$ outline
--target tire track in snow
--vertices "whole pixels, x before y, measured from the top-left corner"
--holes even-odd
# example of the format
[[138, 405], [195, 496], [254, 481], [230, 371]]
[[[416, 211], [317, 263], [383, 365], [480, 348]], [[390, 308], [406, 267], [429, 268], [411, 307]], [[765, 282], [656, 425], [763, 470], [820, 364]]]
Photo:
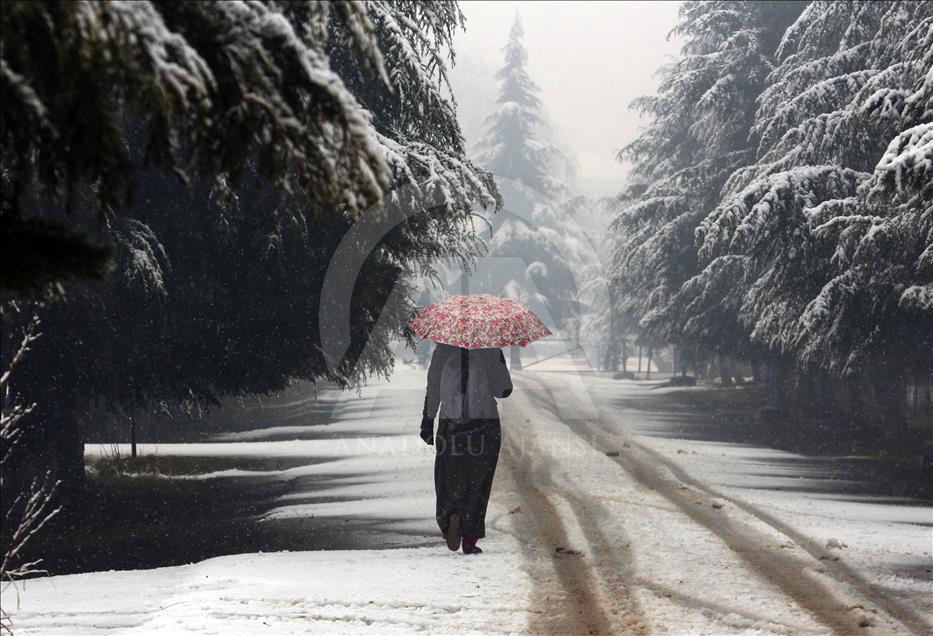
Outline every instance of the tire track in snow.
[[602, 503], [592, 498], [585, 502], [564, 486], [554, 486], [567, 500], [580, 524], [581, 529], [592, 552], [593, 566], [603, 583], [604, 599], [608, 599], [610, 605], [609, 612], [620, 619], [627, 634], [640, 634], [649, 632], [648, 622], [631, 592], [636, 582], [633, 551], [630, 547], [631, 542], [627, 540], [621, 545], [613, 544], [600, 527], [600, 520], [608, 518], [610, 513]]
[[[522, 514], [515, 524], [526, 527], [525, 535], [539, 536], [538, 547], [544, 547], [544, 560], [531, 544], [523, 544], [534, 584], [532, 605], [542, 611], [530, 614], [529, 632], [534, 633], [577, 634], [612, 634], [611, 623], [603, 609], [601, 600], [594, 593], [596, 582], [586, 563], [580, 558], [552, 557], [549, 567], [540, 562], [553, 556], [553, 547], [568, 545], [567, 531], [556, 508], [537, 484], [545, 485], [552, 482], [545, 463], [506, 452], [504, 458], [505, 477], [520, 499]], [[503, 427], [504, 441], [514, 442], [513, 434]], [[555, 574], [560, 584], [560, 589], [556, 589], [549, 573]], [[509, 443], [504, 447], [508, 448], [513, 446]]]
[[[593, 554], [607, 555], [607, 559], [596, 559], [593, 566], [603, 582], [603, 599], [613, 615], [628, 619], [618, 622], [618, 633], [641, 633], [654, 630], [652, 619], [636, 606], [639, 590], [649, 591], [658, 598], [676, 599], [677, 604], [698, 614], [697, 632], [714, 633], [719, 622], [734, 629], [743, 629], [750, 623], [775, 633], [798, 633], [800, 626], [749, 608], [723, 604], [702, 595], [694, 595], [645, 577], [638, 569], [634, 553], [639, 544], [625, 529], [617, 506], [621, 501], [618, 496], [606, 497], [568, 486], [573, 480], [559, 479], [562, 485], [547, 484], [569, 500], [571, 510], [564, 510], [565, 519], [570, 514], [575, 522], [582, 516], [589, 522], [580, 526], [586, 542]], [[551, 389], [539, 379], [522, 375], [515, 378], [523, 390], [515, 393], [512, 400], [519, 411], [537, 420], [549, 420], [566, 427], [568, 434], [583, 437], [583, 433], [573, 430], [556, 410], [545, 403], [551, 399]], [[652, 489], [640, 484], [638, 488], [651, 493], [658, 503], [649, 506], [670, 514], [683, 513]], [[561, 400], [561, 406], [571, 412], [580, 413], [571, 400]], [[661, 615], [658, 628], [666, 632], [671, 616]], [[585, 439], [582, 445], [602, 453], [591, 440]], [[608, 536], [604, 531], [607, 523], [615, 527]], [[561, 463], [552, 457], [547, 457], [552, 467]], [[630, 502], [637, 506], [646, 506], [645, 501]], [[582, 515], [588, 507], [592, 514]], [[649, 604], [653, 601], [649, 595], [646, 600]], [[559, 441], [563, 448], [567, 441]], [[712, 533], [710, 539], [719, 540]], [[564, 477], [563, 472], [555, 477]], [[544, 447], [550, 446], [543, 440]]]
[[629, 444], [634, 446], [667, 468], [675, 478], [716, 499], [728, 502], [789, 538], [819, 563], [825, 574], [843, 583], [853, 587], [862, 596], [918, 636], [933, 634], [933, 623], [911, 608], [903, 604], [884, 589], [874, 585], [863, 576], [841, 561], [826, 560], [827, 550], [817, 542], [803, 534], [773, 515], [741, 499], [724, 494], [692, 477], [678, 465], [661, 454], [637, 442], [629, 441]]
[[[611, 515], [601, 500], [583, 494], [567, 487], [565, 479], [553, 474], [555, 464], [547, 454], [542, 452], [524, 453], [526, 446], [520, 438], [521, 427], [503, 426], [505, 465], [514, 488], [521, 497], [523, 510], [530, 513], [530, 533], [542, 536], [547, 557], [553, 562], [558, 577], [572, 606], [563, 608], [562, 614], [594, 617], [594, 612], [602, 613], [594, 622], [586, 621], [589, 633], [613, 633], [642, 634], [649, 631], [647, 622], [631, 591], [634, 578], [634, 559], [628, 540], [617, 546], [607, 538], [601, 525]], [[580, 633], [580, 622], [562, 626], [548, 623], [553, 613], [544, 612], [543, 616], [546, 620], [539, 625], [530, 625], [533, 633]], [[533, 418], [535, 405], [528, 404], [523, 391], [511, 397], [515, 407]], [[547, 598], [552, 592], [541, 577], [532, 575], [532, 579], [540, 583], [536, 601], [552, 602]], [[549, 552], [556, 547], [584, 548], [575, 542], [582, 541], [586, 544], [586, 553], [582, 555]], [[531, 549], [526, 551], [530, 563], [538, 556]], [[557, 496], [563, 515], [550, 497]], [[565, 523], [568, 518], [572, 520], [574, 533]]]
[[[555, 397], [554, 379], [538, 377], [531, 380], [546, 390], [539, 392], [548, 402], [541, 405], [591, 445], [595, 438], [606, 447], [598, 450], [618, 449], [620, 454], [611, 458], [644, 486], [658, 493], [696, 522], [712, 532], [731, 548], [760, 576], [774, 584], [785, 594], [838, 634], [866, 633], [865, 627], [874, 622], [869, 614], [851, 611], [872, 604], [886, 613], [890, 619], [916, 635], [929, 634], [932, 626], [917, 613], [870, 584], [866, 579], [841, 562], [828, 562], [819, 560], [826, 553], [818, 544], [773, 516], [741, 500], [726, 496], [691, 476], [674, 462], [617, 431], [606, 427], [606, 417], [600, 409], [600, 420], [563, 420]], [[739, 519], [732, 518], [712, 506], [713, 499], [728, 501], [741, 511], [789, 538], [802, 548], [816, 562], [772, 549], [773, 539]], [[814, 568], [850, 588], [863, 599], [846, 601], [808, 572]], [[697, 502], [697, 492], [706, 496], [707, 501]], [[671, 480], [663, 475], [665, 468], [676, 480]]]

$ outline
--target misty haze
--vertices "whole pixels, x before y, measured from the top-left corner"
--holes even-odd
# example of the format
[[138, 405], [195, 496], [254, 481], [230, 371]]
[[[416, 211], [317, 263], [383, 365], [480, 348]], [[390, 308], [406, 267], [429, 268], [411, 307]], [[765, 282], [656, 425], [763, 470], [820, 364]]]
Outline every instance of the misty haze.
[[126, 634], [756, 634], [933, 634], [933, 0], [586, 1], [8, 0], [0, 4], [1, 249], [0, 254], [0, 633], [75, 636]]

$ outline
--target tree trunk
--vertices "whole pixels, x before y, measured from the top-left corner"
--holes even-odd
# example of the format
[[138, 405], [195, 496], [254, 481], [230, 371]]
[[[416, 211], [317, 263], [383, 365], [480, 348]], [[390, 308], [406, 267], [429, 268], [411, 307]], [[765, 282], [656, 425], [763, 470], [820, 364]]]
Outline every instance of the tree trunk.
[[522, 365], [520, 351], [520, 347], [510, 347], [510, 369], [513, 371], [522, 370]]
[[767, 363], [767, 371], [765, 404], [761, 412], [762, 416], [774, 419], [782, 417], [786, 412], [785, 362], [780, 356], [771, 355]]
[[131, 458], [135, 459], [137, 456], [137, 449], [136, 426], [135, 417], [131, 415], [130, 417], [131, 433]]
[[610, 338], [606, 353], [605, 362], [605, 370], [612, 372], [617, 372], [619, 364], [619, 348], [617, 338], [610, 331]]
[[642, 373], [642, 348], [640, 344], [638, 347], [638, 370], [637, 368], [638, 373]]
[[653, 348], [649, 348], [648, 350], [646, 370], [646, 380], [650, 380], [651, 369], [652, 359], [654, 351]]
[[914, 371], [912, 379], [911, 394], [911, 402], [910, 404], [912, 413], [917, 414], [921, 412], [920, 404], [921, 388], [921, 375], [919, 371]]
[[[620, 351], [620, 336], [624, 341], [624, 334], [619, 335], [618, 330], [621, 325], [617, 324], [615, 312], [615, 286], [611, 280], [607, 288], [609, 299], [609, 344], [607, 352], [606, 366], [607, 370], [614, 373], [618, 371]], [[621, 354], [624, 356], [624, 343], [621, 347]], [[623, 369], [624, 367], [624, 358], [623, 359]]]
[[723, 354], [718, 354], [717, 359], [720, 378], [722, 386], [732, 386], [734, 385], [731, 361], [727, 355]]

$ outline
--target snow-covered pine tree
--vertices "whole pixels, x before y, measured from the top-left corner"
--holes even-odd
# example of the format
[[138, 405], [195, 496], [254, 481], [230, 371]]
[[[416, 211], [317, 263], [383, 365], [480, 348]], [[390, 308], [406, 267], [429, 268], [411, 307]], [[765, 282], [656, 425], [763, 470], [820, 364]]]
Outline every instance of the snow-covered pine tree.
[[[217, 191], [231, 200], [243, 174], [253, 169], [281, 193], [300, 191], [322, 206], [344, 205], [358, 211], [379, 199], [392, 176], [364, 112], [331, 68], [325, 50], [328, 23], [339, 27], [361, 61], [385, 76], [369, 19], [360, 3], [196, 2], [106, 2], [80, 0], [73, 2], [3, 2], [0, 73], [4, 97], [0, 111], [0, 159], [2, 163], [3, 271], [0, 277], [4, 290], [33, 291], [70, 274], [99, 274], [106, 259], [65, 229], [75, 224], [60, 212], [75, 207], [91, 208], [105, 216], [123, 211], [131, 184], [141, 165], [155, 165], [175, 172], [185, 180], [212, 179]], [[76, 259], [51, 258], [55, 248], [71, 248]], [[140, 143], [127, 144], [131, 132]]]
[[497, 74], [500, 87], [495, 111], [486, 117], [487, 134], [478, 142], [476, 160], [499, 177], [519, 182], [550, 198], [560, 196], [565, 188], [560, 171], [570, 163], [559, 147], [547, 138], [548, 130], [542, 115], [537, 86], [529, 76], [526, 68], [528, 57], [524, 44], [524, 31], [520, 16], [516, 13], [506, 44], [503, 48], [504, 64]]
[[499, 89], [495, 110], [486, 118], [487, 133], [477, 144], [476, 161], [494, 174], [503, 199], [503, 210], [488, 219], [491, 231], [486, 256], [470, 279], [470, 292], [504, 295], [524, 301], [553, 325], [557, 325], [573, 338], [579, 327], [579, 306], [577, 301], [578, 275], [594, 258], [594, 250], [574, 217], [574, 210], [585, 203], [580, 197], [570, 197], [565, 179], [572, 176], [572, 160], [552, 139], [552, 134], [543, 114], [537, 88], [527, 71], [528, 55], [523, 43], [524, 33], [520, 17], [516, 15], [503, 50], [504, 64], [498, 73]]
[[374, 34], [390, 76], [390, 87], [380, 83], [372, 65], [361, 63], [347, 44], [337, 37], [330, 50], [334, 65], [358, 99], [373, 115], [374, 132], [393, 174], [392, 187], [384, 201], [390, 213], [405, 219], [387, 238], [401, 257], [430, 275], [438, 259], [453, 259], [465, 265], [473, 259], [479, 246], [474, 219], [474, 207], [495, 211], [501, 203], [492, 176], [465, 158], [465, 144], [457, 118], [455, 104], [448, 78], [448, 64], [453, 62], [452, 40], [455, 32], [464, 27], [464, 18], [456, 2], [370, 2], [364, 5], [374, 28]]
[[933, 155], [928, 126], [931, 119], [930, 81], [933, 4], [927, 2], [815, 2], [789, 28], [778, 49], [781, 64], [773, 71], [761, 96], [754, 131], [760, 137], [758, 161], [732, 175], [724, 191], [725, 199], [697, 230], [703, 276], [711, 279], [722, 259], [741, 259], [748, 264], [740, 313], [754, 340], [772, 350], [795, 354], [803, 366], [856, 377], [873, 366], [884, 365], [879, 375], [894, 379], [906, 367], [930, 368], [931, 309], [927, 301], [931, 279], [930, 246], [933, 242], [930, 178]]
[[[451, 35], [462, 23], [456, 3], [369, 3], [360, 4], [359, 34], [347, 34], [338, 15], [329, 23], [316, 20], [316, 4], [288, 3], [283, 14], [296, 34], [329, 39], [324, 52], [335, 78], [368, 113], [360, 112], [367, 134], [398, 189], [386, 194], [382, 211], [367, 212], [362, 226], [401, 212], [412, 214], [375, 245], [343, 292], [351, 295], [348, 348], [342, 360], [326, 360], [321, 335], [322, 284], [332, 258], [360, 216], [349, 203], [320, 215], [327, 201], [297, 189], [285, 197], [275, 196], [262, 172], [247, 170], [240, 180], [236, 201], [221, 201], [208, 180], [195, 181], [190, 191], [154, 168], [142, 172], [136, 180], [136, 197], [122, 219], [109, 223], [117, 246], [116, 272], [100, 285], [70, 285], [68, 302], [54, 303], [42, 314], [49, 336], [23, 369], [17, 384], [26, 396], [44, 395], [40, 424], [33, 431], [46, 437], [31, 444], [37, 464], [47, 458], [49, 437], [61, 434], [63, 476], [80, 476], [81, 420], [95, 400], [129, 411], [158, 405], [171, 410], [198, 410], [226, 396], [265, 393], [281, 389], [295, 378], [316, 381], [324, 377], [345, 385], [360, 382], [369, 374], [387, 373], [393, 363], [387, 343], [402, 334], [410, 315], [411, 270], [442, 257], [468, 257], [477, 248], [467, 223], [474, 204], [495, 204], [495, 188], [488, 176], [467, 161], [445, 81]], [[380, 65], [368, 63], [353, 53], [360, 37], [371, 42]], [[86, 365], [67, 364], [68, 359], [86, 359]], [[383, 88], [383, 73], [394, 89]]]
[[619, 159], [631, 161], [639, 183], [620, 195], [616, 203], [618, 211], [612, 227], [615, 238], [613, 280], [619, 328], [629, 330], [638, 327], [677, 344], [699, 343], [719, 352], [734, 353], [746, 347], [747, 333], [737, 322], [740, 297], [730, 292], [745, 277], [741, 259], [718, 263], [717, 271], [705, 283], [694, 278], [699, 272], [693, 234], [708, 212], [719, 203], [721, 189], [732, 171], [754, 159], [755, 140], [748, 138], [756, 109], [756, 100], [773, 65], [773, 53], [786, 26], [792, 23], [803, 8], [803, 2], [685, 2], [681, 9], [681, 21], [673, 32], [685, 39], [679, 59], [661, 69], [658, 95], [638, 99], [632, 106], [650, 120], [644, 133], [620, 152]]
[[877, 126], [876, 146], [871, 177], [860, 184], [854, 201], [833, 201], [823, 205], [827, 212], [813, 215], [810, 221], [816, 238], [833, 251], [831, 277], [801, 315], [794, 345], [804, 363], [851, 375], [883, 364], [881, 372], [896, 382], [906, 369], [927, 373], [933, 372], [933, 360], [923, 352], [933, 351], [933, 2], [900, 7], [884, 15], [871, 47], [874, 54], [873, 67], [879, 70], [849, 102], [856, 119], [872, 121], [871, 128]]

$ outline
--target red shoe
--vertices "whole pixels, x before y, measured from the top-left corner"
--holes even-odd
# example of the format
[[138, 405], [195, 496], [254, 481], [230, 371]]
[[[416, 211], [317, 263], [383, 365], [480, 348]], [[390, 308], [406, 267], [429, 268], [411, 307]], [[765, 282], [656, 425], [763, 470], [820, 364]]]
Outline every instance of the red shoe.
[[483, 552], [480, 548], [476, 546], [476, 542], [478, 541], [478, 537], [469, 535], [463, 538], [462, 544], [463, 554], [480, 554]]

